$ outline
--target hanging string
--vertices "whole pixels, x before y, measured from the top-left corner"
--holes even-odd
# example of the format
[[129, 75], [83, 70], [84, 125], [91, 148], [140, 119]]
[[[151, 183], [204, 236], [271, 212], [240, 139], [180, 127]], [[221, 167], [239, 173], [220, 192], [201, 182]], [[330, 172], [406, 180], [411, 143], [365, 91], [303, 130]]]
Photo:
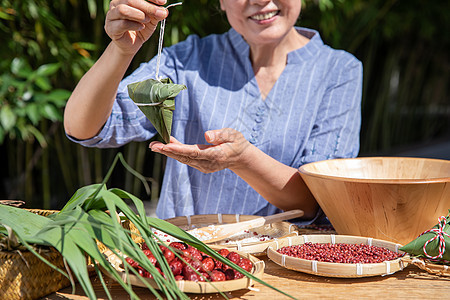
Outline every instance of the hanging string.
[[[161, 81], [161, 79], [159, 76], [159, 72], [161, 55], [163, 44], [164, 33], [166, 21], [166, 19], [163, 19], [160, 24], [160, 31], [158, 47], [157, 62], [155, 79], [159, 81]], [[165, 7], [167, 9], [173, 6], [181, 5], [182, 3], [183, 2], [178, 2], [169, 5]]]

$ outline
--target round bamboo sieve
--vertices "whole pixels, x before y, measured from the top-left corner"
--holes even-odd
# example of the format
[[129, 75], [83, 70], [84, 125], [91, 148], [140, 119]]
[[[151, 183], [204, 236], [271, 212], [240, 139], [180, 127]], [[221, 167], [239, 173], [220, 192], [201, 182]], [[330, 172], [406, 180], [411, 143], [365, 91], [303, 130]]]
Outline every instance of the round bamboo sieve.
[[384, 248], [399, 253], [404, 253], [398, 250], [402, 246], [392, 242], [369, 238], [356, 236], [336, 235], [303, 235], [285, 239], [287, 240], [272, 242], [267, 249], [267, 256], [273, 261], [279, 265], [288, 269], [321, 276], [330, 277], [352, 278], [385, 275], [389, 275], [401, 270], [409, 264], [401, 258], [381, 263], [361, 263], [357, 264], [335, 263], [307, 260], [280, 254], [276, 250], [286, 246], [301, 245], [307, 242], [316, 243], [335, 243], [358, 244], [365, 244]]
[[[177, 282], [177, 285], [180, 290], [186, 293], [197, 293], [201, 294], [212, 293], [217, 293], [218, 291], [225, 292], [243, 289], [247, 289], [252, 287], [254, 283], [252, 279], [245, 277], [233, 280], [210, 282], [198, 282], [182, 280]], [[110, 262], [112, 266], [116, 269], [123, 280], [135, 286], [147, 288], [147, 287], [143, 281], [147, 282], [154, 288], [158, 289], [157, 285], [153, 279], [141, 277], [130, 273], [127, 274], [124, 269], [120, 267], [122, 260], [109, 250], [106, 250], [104, 253]], [[250, 273], [256, 277], [261, 279], [264, 273], [265, 263], [254, 256], [250, 255], [251, 254], [236, 251], [242, 257], [248, 258], [253, 264], [253, 268]], [[106, 276], [110, 276], [109, 272], [105, 272]]]

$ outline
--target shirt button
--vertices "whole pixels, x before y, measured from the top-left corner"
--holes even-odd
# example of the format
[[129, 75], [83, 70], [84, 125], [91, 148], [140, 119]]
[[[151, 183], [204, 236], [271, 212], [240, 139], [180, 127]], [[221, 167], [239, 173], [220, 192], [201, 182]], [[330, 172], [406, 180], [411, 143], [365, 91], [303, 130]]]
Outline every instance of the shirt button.
[[252, 129], [254, 131], [258, 131], [262, 129], [262, 125], [260, 124], [255, 125]]
[[252, 132], [251, 135], [254, 139], [255, 138], [258, 136], [258, 133], [256, 132]]
[[259, 117], [255, 119], [256, 123], [260, 123], [264, 120], [260, 117]]
[[259, 116], [257, 117], [264, 115], [264, 112], [262, 111], [257, 111], [256, 116]]
[[256, 139], [254, 138], [252, 138], [248, 141], [252, 144], [255, 144], [256, 143]]

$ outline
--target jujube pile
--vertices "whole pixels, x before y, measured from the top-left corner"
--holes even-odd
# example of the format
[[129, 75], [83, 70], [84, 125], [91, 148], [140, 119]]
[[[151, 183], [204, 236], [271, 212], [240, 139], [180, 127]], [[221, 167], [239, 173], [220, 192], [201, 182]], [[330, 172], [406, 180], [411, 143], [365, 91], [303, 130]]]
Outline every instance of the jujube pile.
[[[168, 247], [160, 244], [159, 246], [176, 280], [201, 281], [205, 281], [205, 279], [212, 281], [223, 281], [243, 278], [244, 275], [219, 261], [214, 259], [208, 255], [191, 246], [181, 242], [171, 242]], [[218, 253], [250, 273], [254, 265], [249, 259], [241, 257], [238, 253], [227, 249], [220, 249]], [[151, 274], [131, 258], [127, 257], [126, 260], [130, 266], [136, 269], [141, 276], [148, 278], [152, 278]], [[159, 264], [152, 253], [145, 244], [141, 244], [143, 251], [151, 262], [162, 275], [164, 275], [160, 268]], [[182, 257], [185, 262], [178, 258], [173, 251], [176, 251]], [[200, 276], [197, 272], [201, 274]]]
[[278, 253], [298, 258], [323, 262], [342, 263], [348, 263], [352, 264], [359, 263], [379, 263], [399, 258], [399, 257], [403, 255], [384, 248], [370, 245], [360, 244], [352, 244], [338, 243], [334, 244], [328, 243], [313, 243], [310, 242], [300, 245], [289, 246], [283, 247], [277, 250]]

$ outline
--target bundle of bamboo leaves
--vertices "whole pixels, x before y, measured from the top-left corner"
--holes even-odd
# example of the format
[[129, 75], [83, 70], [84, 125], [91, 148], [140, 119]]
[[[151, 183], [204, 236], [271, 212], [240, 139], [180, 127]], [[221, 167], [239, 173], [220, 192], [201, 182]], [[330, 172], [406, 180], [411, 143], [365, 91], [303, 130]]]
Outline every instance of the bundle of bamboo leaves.
[[[38, 215], [23, 209], [4, 205], [0, 205], [0, 236], [17, 239], [21, 247], [25, 247], [56, 270], [68, 277], [74, 286], [72, 275], [77, 279], [87, 296], [91, 299], [97, 299], [89, 277], [87, 258], [94, 262], [95, 271], [100, 279], [106, 293], [111, 298], [105, 283], [102, 278], [100, 268], [119, 283], [128, 293], [131, 299], [138, 299], [130, 283], [123, 280], [99, 247], [99, 243], [124, 260], [122, 262], [126, 273], [138, 275], [137, 271], [128, 264], [123, 257], [130, 257], [151, 274], [158, 287], [159, 291], [154, 288], [142, 277], [142, 281], [158, 299], [190, 299], [177, 287], [175, 279], [158, 245], [158, 237], [154, 235], [152, 228], [162, 231], [196, 248], [256, 281], [272, 288], [285, 295], [292, 297], [273, 287], [226, 259], [193, 236], [176, 226], [163, 220], [146, 216], [144, 206], [142, 201], [128, 192], [115, 188], [107, 189], [105, 183], [108, 179], [118, 159], [128, 168], [120, 152], [114, 162], [103, 183], [86, 186], [79, 189], [59, 212], [46, 217]], [[124, 220], [128, 220], [134, 224], [145, 242], [158, 261], [165, 278], [148, 259], [138, 244], [134, 242], [129, 231], [120, 224]], [[69, 272], [58, 268], [45, 260], [36, 250], [40, 246], [53, 247], [61, 253], [69, 268]], [[136, 214], [124, 200], [131, 200], [137, 210]]]

